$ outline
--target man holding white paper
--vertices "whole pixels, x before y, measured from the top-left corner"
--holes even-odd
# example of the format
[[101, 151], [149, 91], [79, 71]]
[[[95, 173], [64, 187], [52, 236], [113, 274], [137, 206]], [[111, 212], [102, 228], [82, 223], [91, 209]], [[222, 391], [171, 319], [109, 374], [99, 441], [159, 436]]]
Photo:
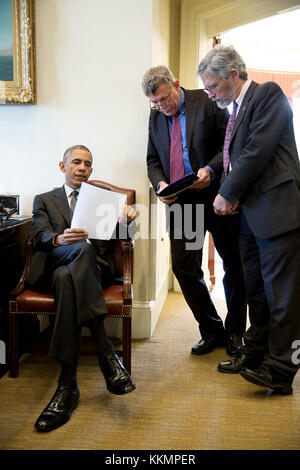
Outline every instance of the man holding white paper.
[[[89, 239], [89, 234], [85, 227], [71, 227], [71, 220], [82, 184], [86, 182], [92, 173], [92, 156], [90, 150], [81, 145], [68, 148], [59, 166], [65, 177], [65, 186], [34, 197], [33, 218], [31, 238], [33, 244], [34, 254], [27, 279], [27, 283], [35, 288], [51, 290], [54, 295], [56, 306], [55, 322], [50, 346], [49, 355], [61, 363], [61, 371], [56, 392], [36, 422], [34, 427], [41, 432], [48, 432], [62, 425], [69, 420], [79, 401], [79, 392], [76, 373], [80, 349], [80, 335], [82, 326], [89, 327], [95, 345], [100, 367], [105, 379], [108, 390], [115, 394], [127, 394], [135, 389], [134, 382], [118, 358], [111, 343], [106, 335], [104, 324], [107, 309], [102, 291], [103, 286], [111, 284], [114, 279], [112, 244], [110, 240]], [[125, 206], [119, 218], [118, 228], [127, 226], [126, 235], [134, 218], [133, 208]], [[85, 212], [90, 212], [88, 206]]]

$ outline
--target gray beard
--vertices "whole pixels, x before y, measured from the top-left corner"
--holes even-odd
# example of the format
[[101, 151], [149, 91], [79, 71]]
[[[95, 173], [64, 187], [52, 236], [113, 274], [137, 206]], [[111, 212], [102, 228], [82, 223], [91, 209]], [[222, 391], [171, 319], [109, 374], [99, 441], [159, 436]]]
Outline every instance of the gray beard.
[[231, 102], [232, 101], [228, 102], [227, 101], [225, 102], [221, 102], [223, 103], [217, 102], [216, 101], [217, 106], [221, 109], [224, 109], [228, 107]]

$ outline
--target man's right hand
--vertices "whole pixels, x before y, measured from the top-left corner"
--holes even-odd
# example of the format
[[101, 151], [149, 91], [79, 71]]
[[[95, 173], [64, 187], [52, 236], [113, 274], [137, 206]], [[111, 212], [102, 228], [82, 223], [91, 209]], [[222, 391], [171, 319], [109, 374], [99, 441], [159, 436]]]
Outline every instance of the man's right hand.
[[175, 198], [168, 199], [170, 198], [159, 197], [159, 192], [163, 190], [164, 188], [168, 186], [168, 184], [167, 183], [162, 181], [159, 186], [159, 190], [158, 195], [159, 199], [164, 203], [169, 205], [176, 201], [177, 200], [177, 196], [173, 197]]
[[82, 242], [87, 240], [88, 236], [88, 234], [84, 229], [80, 228], [68, 228], [66, 229], [65, 229], [64, 233], [57, 236], [56, 237], [54, 241], [56, 245], [70, 245], [76, 243]]
[[210, 184], [211, 178], [211, 174], [209, 170], [210, 169], [203, 167], [205, 168], [200, 168], [197, 174], [198, 178], [198, 179], [191, 187], [191, 189], [202, 189], [208, 187]]

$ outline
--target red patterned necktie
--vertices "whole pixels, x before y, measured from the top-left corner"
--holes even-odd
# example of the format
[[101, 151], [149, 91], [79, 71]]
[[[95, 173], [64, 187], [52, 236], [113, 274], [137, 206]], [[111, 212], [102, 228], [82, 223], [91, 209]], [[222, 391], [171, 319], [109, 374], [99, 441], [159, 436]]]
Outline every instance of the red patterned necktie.
[[228, 123], [226, 129], [224, 145], [223, 150], [223, 163], [225, 175], [227, 176], [229, 171], [230, 158], [229, 155], [229, 147], [233, 128], [236, 117], [236, 113], [238, 105], [234, 100], [233, 105], [233, 110], [228, 121]]
[[185, 176], [185, 172], [183, 160], [182, 141], [181, 131], [180, 124], [177, 114], [173, 118], [172, 128], [171, 132], [170, 155], [170, 184]]

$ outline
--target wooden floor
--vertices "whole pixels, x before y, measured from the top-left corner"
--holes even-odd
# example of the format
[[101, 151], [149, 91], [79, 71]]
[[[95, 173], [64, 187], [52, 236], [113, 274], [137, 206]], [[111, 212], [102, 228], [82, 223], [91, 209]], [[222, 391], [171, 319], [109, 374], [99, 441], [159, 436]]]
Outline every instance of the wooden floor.
[[153, 336], [150, 340], [133, 342], [133, 374], [137, 388], [133, 393], [119, 397], [108, 393], [94, 356], [81, 356], [78, 375], [81, 398], [79, 406], [68, 423], [62, 427], [45, 435], [35, 431], [34, 422], [56, 389], [58, 371], [57, 365], [45, 355], [28, 355], [21, 365], [19, 378], [13, 379], [6, 376], [0, 380], [0, 449], [129, 450], [197, 450], [201, 449], [224, 450], [250, 449], [291, 450], [300, 449], [300, 376], [295, 377], [294, 394], [290, 396], [281, 396], [247, 382], [238, 375], [221, 374], [217, 370], [217, 363], [227, 357], [224, 349], [220, 348], [201, 358], [190, 354], [190, 346], [199, 340], [196, 323], [181, 294], [170, 293], [164, 307]]

